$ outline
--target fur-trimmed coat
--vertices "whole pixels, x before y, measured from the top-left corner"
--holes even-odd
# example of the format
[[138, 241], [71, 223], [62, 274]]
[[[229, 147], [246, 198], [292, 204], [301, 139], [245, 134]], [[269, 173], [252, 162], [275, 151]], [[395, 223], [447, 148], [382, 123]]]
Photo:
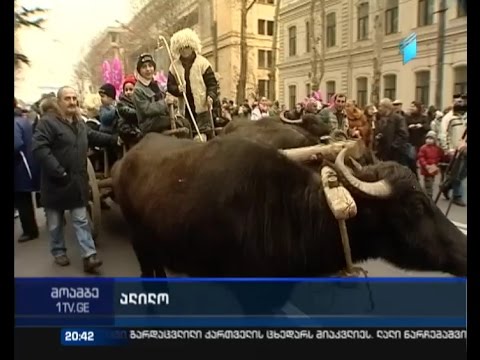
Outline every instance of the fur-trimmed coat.
[[363, 112], [358, 108], [354, 107], [353, 109], [346, 109], [346, 114], [348, 121], [348, 125], [350, 136], [356, 137], [357, 136], [361, 138], [364, 142], [367, 147], [371, 147], [372, 132], [372, 128]]
[[167, 85], [167, 91], [174, 96], [179, 97], [179, 109], [182, 114], [187, 115], [182, 92], [179, 91], [178, 85], [173, 68], [174, 65], [181, 79], [185, 85], [187, 98], [193, 113], [198, 114], [208, 111], [207, 96], [211, 97], [214, 102], [217, 98], [217, 80], [210, 64], [202, 55], [195, 54], [191, 67], [185, 68], [185, 61], [178, 59], [170, 66]]

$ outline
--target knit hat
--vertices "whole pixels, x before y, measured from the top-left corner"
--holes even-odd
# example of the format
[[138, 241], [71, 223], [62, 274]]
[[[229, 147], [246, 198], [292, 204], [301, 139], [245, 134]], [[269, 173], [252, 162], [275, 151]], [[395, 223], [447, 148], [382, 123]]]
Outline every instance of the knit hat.
[[116, 90], [113, 84], [108, 83], [101, 86], [98, 92], [100, 95], [104, 94], [109, 97], [113, 99], [117, 98], [116, 97]]
[[426, 138], [430, 138], [435, 139], [437, 138], [437, 135], [435, 131], [431, 130], [426, 134]]
[[154, 60], [153, 56], [147, 53], [144, 53], [140, 55], [137, 61], [136, 69], [138, 73], [139, 71], [140, 73], [140, 69], [144, 63], [151, 63], [153, 66], [155, 70], [156, 68], [156, 64]]
[[123, 82], [122, 87], [123, 91], [125, 89], [125, 85], [129, 83], [135, 85], [136, 83], [136, 79], [134, 75], [130, 75], [126, 76]]

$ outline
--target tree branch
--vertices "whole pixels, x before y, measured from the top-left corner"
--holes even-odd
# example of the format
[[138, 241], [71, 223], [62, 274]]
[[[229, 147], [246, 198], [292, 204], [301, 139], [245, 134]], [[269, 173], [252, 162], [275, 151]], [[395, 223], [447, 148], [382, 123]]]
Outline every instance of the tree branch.
[[27, 65], [30, 65], [30, 61], [26, 55], [18, 53], [14, 53], [14, 62], [16, 66], [19, 66], [21, 62]]
[[248, 12], [253, 6], [256, 2], [256, 0], [252, 0], [252, 2], [247, 6], [246, 11]]

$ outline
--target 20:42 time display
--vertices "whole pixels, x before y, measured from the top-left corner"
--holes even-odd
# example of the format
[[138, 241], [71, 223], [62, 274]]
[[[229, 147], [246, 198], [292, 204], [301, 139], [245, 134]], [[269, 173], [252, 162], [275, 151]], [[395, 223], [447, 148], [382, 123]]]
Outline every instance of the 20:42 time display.
[[74, 331], [63, 331], [63, 341], [66, 342], [76, 343], [83, 342], [94, 342], [95, 340], [95, 335], [94, 331], [76, 331], [72, 330]]

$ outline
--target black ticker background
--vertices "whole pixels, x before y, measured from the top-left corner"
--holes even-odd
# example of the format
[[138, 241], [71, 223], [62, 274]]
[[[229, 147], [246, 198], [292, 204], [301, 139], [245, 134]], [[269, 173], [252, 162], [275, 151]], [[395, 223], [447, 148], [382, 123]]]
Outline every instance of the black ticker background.
[[[184, 359], [232, 359], [241, 358], [249, 360], [258, 359], [266, 360], [273, 359], [291, 359], [298, 360], [306, 358], [312, 359], [327, 358], [356, 360], [357, 359], [377, 359], [404, 358], [409, 360], [429, 358], [440, 359], [466, 359], [467, 349], [466, 339], [453, 340], [427, 340], [423, 339], [413, 340], [382, 340], [378, 339], [366, 340], [329, 340], [323, 339], [301, 340], [192, 340], [136, 340], [124, 346], [112, 347], [98, 346], [61, 346], [61, 330], [57, 328], [15, 328], [15, 359], [21, 360], [38, 358], [44, 356], [50, 360], [58, 359], [67, 360], [79, 359], [86, 360], [99, 359], [103, 360], [118, 359]], [[377, 328], [369, 330], [375, 332]]]

